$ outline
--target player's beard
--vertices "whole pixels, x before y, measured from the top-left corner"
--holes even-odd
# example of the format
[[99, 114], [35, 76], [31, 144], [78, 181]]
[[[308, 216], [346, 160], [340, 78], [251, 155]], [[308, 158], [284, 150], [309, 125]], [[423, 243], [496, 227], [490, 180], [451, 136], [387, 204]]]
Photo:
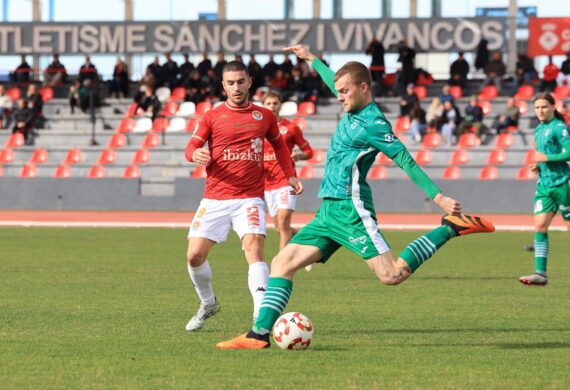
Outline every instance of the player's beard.
[[232, 105], [236, 106], [240, 106], [245, 105], [248, 99], [248, 95], [247, 93], [243, 93], [242, 95], [236, 96], [233, 95], [229, 97], [230, 101], [231, 101]]

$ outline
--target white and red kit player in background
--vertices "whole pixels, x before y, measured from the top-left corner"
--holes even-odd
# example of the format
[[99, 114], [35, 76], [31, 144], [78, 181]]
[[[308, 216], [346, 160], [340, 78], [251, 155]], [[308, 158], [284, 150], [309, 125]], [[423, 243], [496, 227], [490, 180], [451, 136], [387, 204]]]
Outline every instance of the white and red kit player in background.
[[[289, 241], [295, 232], [291, 226], [291, 218], [296, 205], [297, 196], [288, 184], [288, 180], [279, 166], [276, 160], [275, 154], [270, 143], [266, 141], [264, 155], [265, 177], [265, 199], [269, 213], [272, 218], [276, 228], [280, 235], [280, 243], [279, 248], [282, 249]], [[263, 106], [268, 109], [271, 110], [276, 117], [280, 132], [288, 148], [290, 154], [293, 161], [298, 161], [310, 159], [313, 155], [313, 151], [308, 141], [305, 139], [301, 130], [296, 124], [280, 117], [279, 113], [282, 105], [282, 97], [280, 93], [274, 91], [270, 91], [262, 98]], [[299, 147], [301, 152], [293, 150], [295, 146]]]
[[[211, 281], [212, 275], [207, 256], [213, 245], [225, 241], [231, 227], [239, 235], [249, 268], [248, 283], [254, 304], [254, 319], [256, 317], [267, 286], [269, 271], [264, 259], [265, 221], [263, 198], [264, 190], [263, 141], [267, 138], [273, 146], [278, 163], [296, 193], [302, 193], [302, 184], [298, 182], [289, 152], [280, 134], [275, 117], [269, 110], [251, 104], [248, 99], [248, 91], [251, 86], [251, 80], [246, 65], [233, 60], [224, 66], [222, 74], [222, 85], [229, 98], [224, 104], [208, 112], [203, 116], [186, 149], [185, 155], [188, 161], [206, 165], [207, 178], [204, 195], [189, 230], [187, 258], [190, 277], [201, 302], [199, 309], [185, 327], [189, 332], [202, 328], [206, 320], [218, 312], [220, 307], [215, 297]], [[208, 149], [202, 148], [207, 141]]]

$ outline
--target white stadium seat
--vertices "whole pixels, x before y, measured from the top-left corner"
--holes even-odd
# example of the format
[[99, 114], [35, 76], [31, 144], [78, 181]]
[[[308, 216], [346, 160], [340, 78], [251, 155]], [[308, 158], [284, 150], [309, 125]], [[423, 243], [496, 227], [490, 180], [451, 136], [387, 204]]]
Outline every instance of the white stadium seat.
[[196, 106], [194, 102], [185, 102], [181, 103], [177, 112], [176, 115], [177, 116], [187, 117], [193, 115], [196, 109]]
[[153, 126], [153, 123], [151, 118], [145, 117], [137, 119], [133, 132], [138, 133], [147, 132], [151, 130]]
[[167, 102], [169, 98], [171, 94], [171, 93], [170, 89], [167, 87], [161, 87], [157, 89], [155, 93], [158, 99], [161, 103]]
[[290, 116], [294, 116], [297, 112], [298, 108], [297, 103], [288, 101], [282, 104], [279, 114], [281, 116], [286, 116], [284, 117]]
[[175, 117], [170, 121], [169, 125], [166, 129], [166, 132], [181, 132], [185, 130], [186, 126], [186, 119], [182, 117]]

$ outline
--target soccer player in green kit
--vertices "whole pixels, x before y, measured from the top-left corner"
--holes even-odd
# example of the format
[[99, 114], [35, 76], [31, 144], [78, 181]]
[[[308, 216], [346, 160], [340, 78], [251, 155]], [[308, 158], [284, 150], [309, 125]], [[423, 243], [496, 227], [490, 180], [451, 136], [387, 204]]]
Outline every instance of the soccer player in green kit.
[[[228, 341], [216, 344], [219, 349], [257, 349], [269, 347], [269, 335], [275, 322], [286, 306], [292, 291], [292, 277], [298, 270], [316, 262], [325, 262], [341, 245], [360, 255], [369, 267], [384, 284], [397, 285], [405, 280], [451, 238], [464, 234], [495, 231], [493, 225], [481, 217], [462, 215], [459, 202], [442, 194], [440, 190], [417, 165], [404, 146], [393, 133], [390, 124], [373, 100], [371, 93], [371, 76], [367, 67], [357, 62], [348, 62], [336, 74], [302, 45], [284, 48], [310, 63], [337, 97], [346, 113], [340, 121], [332, 138], [326, 160], [324, 177], [320, 187], [319, 196], [324, 199], [313, 221], [299, 231], [272, 261], [268, 288], [262, 303], [259, 316], [251, 331]], [[405, 171], [413, 182], [423, 190], [447, 215], [443, 217], [441, 226], [410, 243], [396, 261], [378, 228], [370, 187], [366, 182], [366, 176], [378, 153], [383, 152]]]
[[549, 249], [548, 232], [549, 227], [558, 209], [570, 231], [570, 188], [569, 184], [570, 170], [567, 161], [570, 161], [570, 137], [569, 130], [562, 115], [555, 108], [555, 100], [550, 93], [539, 93], [534, 100], [534, 107], [536, 116], [540, 123], [534, 130], [534, 136], [537, 154], [535, 163], [530, 165], [530, 169], [539, 175], [535, 193], [534, 204], [535, 237], [534, 244], [535, 262], [536, 266], [535, 273], [519, 278], [520, 282], [527, 285], [545, 286], [548, 282], [547, 275], [547, 261]]

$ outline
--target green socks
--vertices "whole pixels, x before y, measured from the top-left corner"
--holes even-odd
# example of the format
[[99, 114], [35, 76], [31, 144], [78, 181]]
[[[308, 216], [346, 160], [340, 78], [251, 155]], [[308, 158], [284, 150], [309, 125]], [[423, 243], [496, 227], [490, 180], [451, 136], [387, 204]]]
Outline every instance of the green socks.
[[534, 240], [535, 251], [536, 273], [546, 274], [547, 260], [549, 250], [548, 233], [536, 232], [535, 235], [535, 242]]
[[270, 277], [269, 279], [266, 293], [262, 301], [258, 318], [253, 327], [253, 332], [263, 335], [270, 333], [275, 323], [285, 308], [292, 292], [292, 281], [288, 279], [276, 277]]
[[417, 239], [408, 245], [400, 255], [400, 256], [408, 265], [413, 273], [427, 260], [434, 255], [436, 251], [444, 245], [448, 241], [456, 235], [453, 230], [446, 226], [440, 226]]

